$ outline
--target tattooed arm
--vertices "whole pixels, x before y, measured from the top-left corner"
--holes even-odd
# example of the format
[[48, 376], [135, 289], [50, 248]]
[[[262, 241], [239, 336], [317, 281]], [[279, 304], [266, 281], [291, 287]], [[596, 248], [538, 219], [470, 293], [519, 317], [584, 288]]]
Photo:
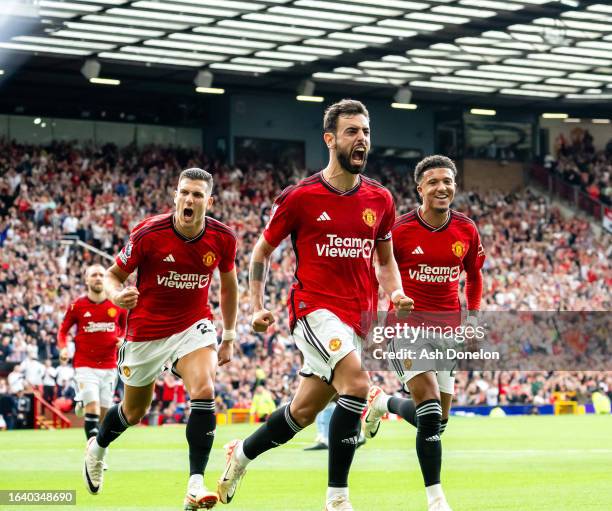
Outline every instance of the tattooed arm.
[[264, 295], [265, 287], [271, 256], [275, 248], [267, 242], [263, 236], [261, 236], [254, 248], [250, 263], [249, 274], [249, 283], [250, 301], [253, 312], [252, 325], [255, 332], [265, 332], [269, 326], [275, 322], [273, 315], [264, 306]]

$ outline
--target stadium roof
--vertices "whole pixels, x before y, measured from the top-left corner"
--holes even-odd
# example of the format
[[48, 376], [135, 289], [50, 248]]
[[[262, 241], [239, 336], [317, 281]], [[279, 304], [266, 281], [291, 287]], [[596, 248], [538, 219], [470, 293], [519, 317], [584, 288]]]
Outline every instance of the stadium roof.
[[[606, 109], [612, 98], [612, 5], [604, 1], [544, 0], [91, 0], [3, 0], [0, 9], [0, 68], [6, 67], [7, 58], [15, 53], [33, 56], [22, 66], [50, 74], [71, 74], [84, 81], [77, 71], [86, 59], [97, 59], [102, 65], [100, 77], [181, 84], [192, 87], [197, 71], [208, 70], [214, 74], [214, 85], [250, 87], [271, 90], [294, 90], [302, 80], [313, 80], [317, 92], [392, 97], [399, 88], [410, 88], [414, 99], [473, 101], [475, 97], [485, 97], [488, 104], [598, 104]], [[2, 14], [11, 16], [3, 24]]]

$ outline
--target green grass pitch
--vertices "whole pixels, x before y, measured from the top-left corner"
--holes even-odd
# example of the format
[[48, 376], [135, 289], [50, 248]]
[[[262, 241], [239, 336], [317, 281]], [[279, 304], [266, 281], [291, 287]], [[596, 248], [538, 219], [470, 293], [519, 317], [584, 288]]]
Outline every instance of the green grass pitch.
[[[538, 417], [475, 418], [453, 417], [443, 437], [443, 484], [453, 511], [600, 511], [612, 508], [612, 416], [542, 416]], [[84, 438], [82, 430], [0, 432], [0, 489], [77, 489], [77, 506], [0, 506], [8, 510], [181, 510], [187, 478], [186, 442], [182, 425], [157, 428], [133, 428], [111, 446], [103, 492], [97, 496], [88, 495], [81, 478]], [[311, 426], [288, 444], [265, 454], [251, 464], [234, 500], [229, 506], [217, 505], [230, 511], [318, 511], [323, 509], [326, 480], [327, 452], [302, 452], [303, 448], [312, 442], [315, 432]], [[379, 435], [357, 452], [350, 478], [351, 500], [356, 511], [420, 511], [426, 508], [421, 476], [414, 448], [415, 430], [403, 421], [383, 422]], [[246, 425], [219, 426], [206, 476], [207, 487], [213, 488], [224, 464], [222, 445], [235, 437], [244, 438], [254, 427]]]

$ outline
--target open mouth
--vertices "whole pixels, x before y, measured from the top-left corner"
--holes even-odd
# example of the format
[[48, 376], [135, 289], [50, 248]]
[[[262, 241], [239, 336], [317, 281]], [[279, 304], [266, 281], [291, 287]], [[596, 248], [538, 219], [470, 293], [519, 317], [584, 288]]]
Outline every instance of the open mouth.
[[183, 215], [186, 220], [191, 220], [193, 217], [194, 213], [192, 208], [185, 208], [183, 211]]
[[365, 160], [366, 155], [366, 151], [365, 147], [361, 146], [359, 146], [354, 149], [351, 155], [351, 160], [353, 164], [357, 164], [358, 165], [362, 164]]

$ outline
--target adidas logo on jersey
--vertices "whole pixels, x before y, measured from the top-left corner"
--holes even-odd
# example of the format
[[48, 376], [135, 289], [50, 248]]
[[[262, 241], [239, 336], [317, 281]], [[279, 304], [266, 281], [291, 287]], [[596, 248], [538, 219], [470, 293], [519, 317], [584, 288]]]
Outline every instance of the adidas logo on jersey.
[[175, 262], [175, 260], [172, 254], [169, 254], [165, 259], [164, 257], [163, 262]]
[[419, 246], [417, 246], [412, 252], [413, 255], [423, 255], [424, 253], [423, 249]]
[[324, 211], [317, 219], [318, 222], [323, 221], [330, 221], [331, 219], [327, 212]]
[[85, 313], [83, 317], [87, 318], [92, 316], [92, 314], [89, 311], [85, 312]]

